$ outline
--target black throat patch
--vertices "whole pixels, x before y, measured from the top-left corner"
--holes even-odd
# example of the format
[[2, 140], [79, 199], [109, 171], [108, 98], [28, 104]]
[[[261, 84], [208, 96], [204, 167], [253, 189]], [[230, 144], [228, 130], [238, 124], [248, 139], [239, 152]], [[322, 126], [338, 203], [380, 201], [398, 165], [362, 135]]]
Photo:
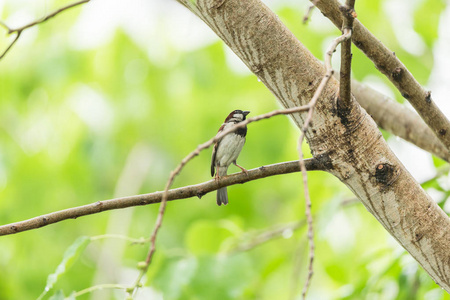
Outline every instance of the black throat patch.
[[239, 136], [245, 137], [247, 133], [247, 128], [246, 126], [242, 128], [238, 128], [236, 131], [236, 134], [241, 135]]

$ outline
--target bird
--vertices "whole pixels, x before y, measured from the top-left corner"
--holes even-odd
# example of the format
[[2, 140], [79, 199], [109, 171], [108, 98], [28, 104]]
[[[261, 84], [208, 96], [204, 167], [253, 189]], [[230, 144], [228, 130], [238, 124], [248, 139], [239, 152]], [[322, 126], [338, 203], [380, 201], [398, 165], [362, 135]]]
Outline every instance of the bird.
[[[245, 143], [247, 131], [247, 127], [245, 126], [233, 131], [223, 137], [214, 144], [211, 162], [211, 175], [217, 182], [222, 176], [226, 176], [228, 168], [232, 163], [241, 169], [243, 173], [248, 173], [246, 169], [237, 164], [236, 161]], [[250, 111], [233, 110], [226, 118], [223, 124], [219, 129], [218, 134], [238, 123], [239, 123], [245, 120]], [[219, 206], [228, 204], [227, 188], [222, 186], [217, 192], [216, 201]]]

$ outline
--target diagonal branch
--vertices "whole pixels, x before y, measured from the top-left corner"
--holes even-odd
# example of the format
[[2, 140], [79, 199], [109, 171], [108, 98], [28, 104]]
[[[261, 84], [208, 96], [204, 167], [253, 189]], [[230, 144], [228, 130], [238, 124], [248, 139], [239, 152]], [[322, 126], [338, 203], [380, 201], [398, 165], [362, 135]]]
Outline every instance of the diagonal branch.
[[364, 84], [360, 83], [352, 79], [352, 92], [358, 102], [376, 122], [378, 126], [403, 139], [439, 157], [450, 163], [450, 153], [438, 138], [434, 135], [432, 131], [417, 114], [396, 101], [386, 96]]
[[313, 0], [311, 5], [308, 8], [303, 18], [303, 24], [306, 24], [311, 17], [312, 13], [317, 2], [321, 0]]
[[[8, 52], [18, 40], [19, 39], [22, 32], [23, 31], [18, 31], [14, 39], [13, 40], [4, 51], [0, 56], [0, 59], [2, 59]], [[5, 23], [0, 23], [0, 24], [4, 24]]]
[[89, 2], [91, 0], [81, 0], [58, 9], [51, 13], [41, 18], [23, 26], [16, 28], [11, 28], [5, 24], [6, 23], [0, 21], [0, 25], [6, 29], [8, 34], [16, 33], [16, 37], [14, 39], [3, 52], [0, 56], [1, 60], [9, 51], [17, 41], [20, 37], [23, 31], [29, 28], [42, 23], [52, 18], [60, 13], [69, 9], [76, 6]]
[[[380, 223], [420, 264], [441, 287], [450, 292], [450, 254], [448, 250], [450, 246], [450, 219], [426, 193], [414, 179], [388, 147], [375, 123], [361, 107], [355, 104], [347, 116], [343, 117], [336, 113], [336, 92], [338, 88], [338, 81], [332, 77], [323, 92], [314, 113], [314, 118], [305, 135], [313, 156], [326, 155], [331, 158], [332, 166], [330, 172], [348, 186]], [[309, 102], [323, 75], [323, 65], [307, 50], [270, 9], [259, 0], [195, 0], [178, 0], [207, 24], [227, 44], [270, 90], [284, 107], [295, 107]], [[292, 118], [300, 129], [304, 123], [305, 114], [293, 114]]]
[[[403, 97], [409, 101], [425, 122], [432, 130], [435, 135], [439, 138], [449, 151], [450, 147], [450, 122], [442, 112], [432, 100], [430, 91], [426, 91], [417, 81], [410, 72], [395, 55], [395, 53], [390, 50], [384, 45], [366, 28], [356, 19], [353, 27], [352, 42], [371, 59], [379, 71], [383, 73], [397, 88], [401, 93]], [[316, 3], [317, 8], [340, 29], [343, 23], [344, 19], [339, 9], [339, 2], [336, 0], [321, 0]]]

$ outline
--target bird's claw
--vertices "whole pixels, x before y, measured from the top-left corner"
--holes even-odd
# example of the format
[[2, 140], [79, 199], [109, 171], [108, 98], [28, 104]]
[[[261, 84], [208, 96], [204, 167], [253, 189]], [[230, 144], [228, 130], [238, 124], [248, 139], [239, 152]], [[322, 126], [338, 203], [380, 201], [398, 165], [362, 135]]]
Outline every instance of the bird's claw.
[[248, 171], [244, 168], [236, 163], [235, 164], [236, 166], [242, 170], [242, 172], [246, 174], [247, 175], [248, 175]]

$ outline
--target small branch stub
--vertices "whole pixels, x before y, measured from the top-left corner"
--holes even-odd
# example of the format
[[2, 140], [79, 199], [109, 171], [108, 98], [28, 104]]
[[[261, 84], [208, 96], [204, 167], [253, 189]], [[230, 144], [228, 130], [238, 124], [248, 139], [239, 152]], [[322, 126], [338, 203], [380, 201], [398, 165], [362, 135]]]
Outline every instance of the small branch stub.
[[388, 163], [384, 163], [377, 165], [375, 173], [375, 178], [377, 182], [381, 184], [385, 187], [390, 186], [397, 178], [400, 173], [400, 170], [395, 168], [394, 166]]
[[[353, 18], [353, 19], [357, 18], [357, 14], [353, 7], [349, 7], [346, 5], [344, 6], [340, 6], [339, 8], [342, 13], [343, 13], [346, 18]], [[354, 2], [353, 0], [353, 4], [354, 6]]]
[[384, 184], [388, 183], [389, 182], [389, 178], [392, 177], [393, 172], [393, 168], [388, 164], [387, 163], [383, 164], [379, 164], [376, 169], [375, 177], [377, 181], [378, 182]]
[[308, 9], [303, 18], [303, 24], [306, 24], [310, 18], [313, 10], [318, 1], [321, 1], [319, 0], [313, 0], [311, 5], [308, 8]]
[[431, 91], [428, 91], [426, 94], [425, 100], [427, 104], [428, 102], [428, 104], [431, 103], [432, 99], [431, 101]]
[[399, 81], [403, 78], [402, 77], [404, 70], [402, 68], [398, 67], [397, 68], [396, 67], [392, 73], [392, 77], [395, 81]]

